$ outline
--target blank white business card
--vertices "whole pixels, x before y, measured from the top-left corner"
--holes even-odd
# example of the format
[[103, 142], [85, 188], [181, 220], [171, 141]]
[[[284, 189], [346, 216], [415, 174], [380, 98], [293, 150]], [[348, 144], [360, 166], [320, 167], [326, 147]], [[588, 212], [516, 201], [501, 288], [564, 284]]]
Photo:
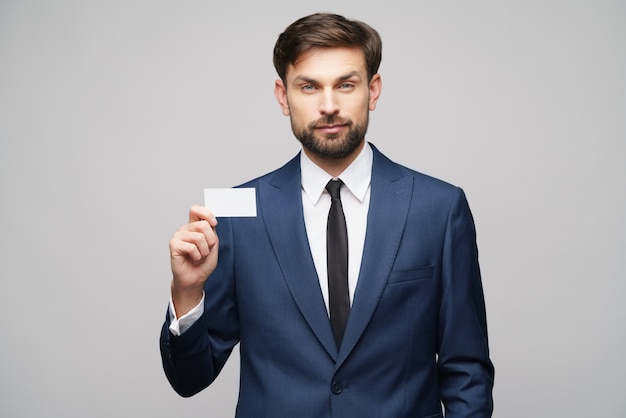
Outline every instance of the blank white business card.
[[257, 213], [256, 206], [256, 192], [255, 188], [204, 188], [205, 207], [213, 212], [216, 217], [256, 217]]

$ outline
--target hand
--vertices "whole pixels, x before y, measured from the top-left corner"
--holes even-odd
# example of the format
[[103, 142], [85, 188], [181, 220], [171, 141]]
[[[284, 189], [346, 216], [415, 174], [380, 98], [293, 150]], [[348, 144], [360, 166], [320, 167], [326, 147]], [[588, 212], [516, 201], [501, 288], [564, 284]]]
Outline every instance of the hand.
[[181, 227], [174, 235], [169, 243], [171, 262], [171, 267], [173, 275], [172, 286], [172, 297], [177, 316], [180, 317], [200, 302], [203, 292], [204, 283], [217, 267], [219, 241], [215, 229], [217, 220], [211, 211], [201, 206], [192, 206], [189, 212], [189, 222]]

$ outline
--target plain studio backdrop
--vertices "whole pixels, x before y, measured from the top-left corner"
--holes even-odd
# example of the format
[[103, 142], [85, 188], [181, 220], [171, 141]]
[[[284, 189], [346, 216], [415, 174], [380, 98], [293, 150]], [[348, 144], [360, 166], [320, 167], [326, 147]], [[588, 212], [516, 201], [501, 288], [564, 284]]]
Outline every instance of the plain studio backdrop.
[[299, 146], [273, 97], [272, 48], [279, 33], [295, 19], [318, 10], [335, 12], [370, 23], [383, 35], [382, 96], [366, 137], [395, 161], [461, 186], [466, 192], [476, 221], [488, 315], [492, 357], [496, 367], [495, 416], [508, 418], [549, 417], [626, 417], [626, 279], [626, 3], [617, 0], [391, 1], [145, 1], [0, 1], [0, 417], [228, 417], [234, 414], [238, 384], [238, 353], [237, 349], [215, 384], [191, 399], [182, 399], [169, 387], [160, 364], [158, 337], [168, 300], [170, 278], [168, 240], [187, 217], [188, 206], [202, 202], [204, 187], [230, 187], [278, 167], [298, 152]]

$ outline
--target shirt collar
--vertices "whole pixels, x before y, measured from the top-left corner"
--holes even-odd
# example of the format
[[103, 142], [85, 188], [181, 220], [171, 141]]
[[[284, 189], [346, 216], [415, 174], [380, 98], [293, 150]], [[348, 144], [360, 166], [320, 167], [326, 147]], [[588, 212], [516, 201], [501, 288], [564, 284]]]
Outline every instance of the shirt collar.
[[[362, 150], [354, 161], [341, 173], [339, 177], [344, 183], [346, 187], [359, 201], [363, 202], [371, 181], [371, 174], [372, 168], [373, 154], [370, 144], [366, 143]], [[310, 160], [304, 152], [300, 152], [301, 168], [302, 187], [305, 193], [315, 206], [324, 192], [326, 185], [333, 177]]]

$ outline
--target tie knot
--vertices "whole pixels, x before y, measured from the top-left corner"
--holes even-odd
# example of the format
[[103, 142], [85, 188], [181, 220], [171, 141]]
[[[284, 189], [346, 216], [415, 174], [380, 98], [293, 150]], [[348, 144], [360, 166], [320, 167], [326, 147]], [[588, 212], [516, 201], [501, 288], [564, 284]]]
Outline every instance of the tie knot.
[[340, 190], [343, 183], [340, 179], [332, 179], [326, 184], [326, 189], [329, 193], [333, 199], [340, 199]]

